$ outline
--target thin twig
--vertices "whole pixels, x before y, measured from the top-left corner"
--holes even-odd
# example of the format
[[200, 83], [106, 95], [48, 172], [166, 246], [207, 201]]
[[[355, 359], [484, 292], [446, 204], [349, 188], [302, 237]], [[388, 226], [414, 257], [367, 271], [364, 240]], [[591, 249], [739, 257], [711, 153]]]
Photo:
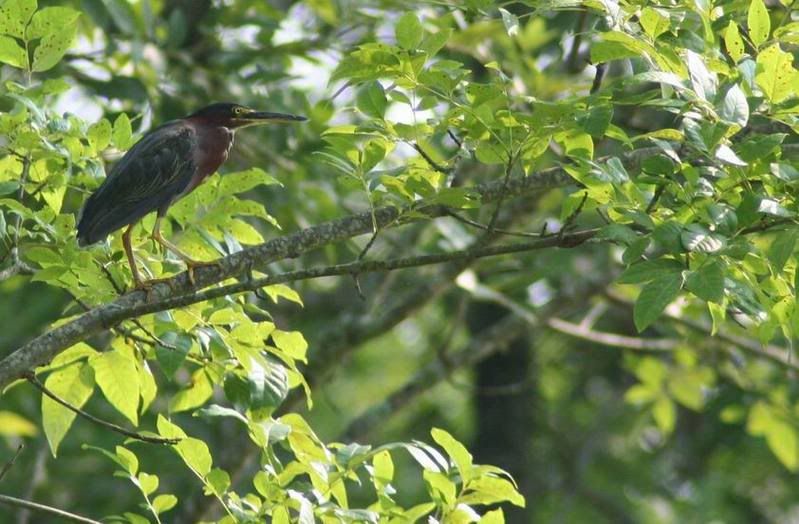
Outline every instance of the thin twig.
[[[513, 236], [529, 238], [541, 238], [546, 235], [539, 233], [535, 233], [520, 231], [514, 231], [495, 227], [493, 231], [496, 233], [509, 236]], [[488, 230], [488, 226], [476, 221], [474, 221], [457, 213], [453, 210], [448, 209], [447, 212], [448, 215], [463, 223], [482, 230]]]
[[652, 198], [647, 206], [645, 213], [650, 214], [654, 209], [665, 190], [667, 184], [660, 184], [656, 188]]
[[[362, 250], [360, 252], [356, 260], [360, 262], [365, 258], [371, 248], [374, 244], [381, 230], [379, 228], [374, 231], [369, 240]], [[365, 301], [366, 297], [362, 289], [360, 281], [360, 274], [355, 272], [352, 276], [356, 289], [356, 291], [360, 299]]]
[[555, 317], [546, 320], [547, 325], [554, 330], [570, 336], [611, 347], [616, 347], [641, 351], [670, 351], [675, 349], [680, 342], [678, 339], [663, 338], [657, 339], [652, 339], [635, 337], [631, 337], [623, 335], [598, 331]]
[[586, 191], [583, 195], [583, 197], [580, 203], [574, 211], [567, 217], [562, 226], [558, 234], [561, 238], [574, 224], [577, 219], [581, 213], [588, 198], [588, 192]]
[[579, 16], [576, 21], [575, 33], [572, 42], [572, 46], [565, 62], [567, 71], [573, 73], [577, 73], [582, 70], [579, 59], [579, 51], [582, 41], [583, 32], [585, 28], [585, 24], [587, 19], [587, 8], [580, 11]]
[[511, 176], [515, 159], [512, 155], [509, 155], [508, 161], [506, 166], [506, 170], [502, 185], [501, 195], [497, 202], [491, 217], [487, 226], [486, 232], [483, 239], [487, 239], [493, 232], [501, 209], [504, 202]]
[[38, 512], [53, 515], [70, 522], [74, 522], [84, 524], [102, 524], [102, 522], [94, 520], [56, 508], [33, 502], [5, 495], [0, 494], [0, 503], [5, 504]]
[[476, 247], [444, 253], [383, 260], [369, 260], [294, 271], [209, 289], [203, 291], [146, 303], [134, 307], [124, 313], [125, 318], [185, 306], [234, 294], [251, 291], [258, 288], [274, 284], [299, 281], [339, 275], [349, 275], [368, 272], [382, 272], [444, 263], [454, 261], [464, 261], [501, 255], [556, 247], [571, 248], [584, 243], [594, 237], [599, 230], [594, 228], [564, 235], [560, 237], [548, 237], [529, 242]]
[[452, 172], [452, 168], [445, 167], [439, 164], [426, 152], [424, 150], [418, 143], [412, 143], [411, 145], [424, 159], [433, 169], [443, 174], [447, 175]]
[[579, 326], [584, 329], [588, 329], [592, 328], [598, 319], [607, 311], [608, 307], [607, 302], [601, 301], [595, 304], [588, 312], [580, 322]]
[[607, 68], [607, 64], [601, 63], [596, 65], [595, 77], [593, 81], [592, 86], [590, 90], [590, 94], [594, 94], [600, 90]]
[[5, 464], [0, 472], [0, 481], [3, 478], [13, 465], [16, 460], [24, 448], [24, 444], [20, 444], [17, 449], [15, 453], [9, 461]]
[[0, 271], [0, 281], [3, 281], [19, 274], [30, 275], [34, 273], [35, 269], [30, 266], [19, 258], [18, 248], [13, 246], [10, 252], [12, 260], [12, 265]]
[[[11, 260], [11, 266], [0, 272], [0, 281], [5, 280], [19, 274], [33, 274], [35, 270], [19, 258], [19, 243], [20, 231], [22, 224], [22, 215], [17, 213], [15, 224], [14, 239], [10, 250]], [[29, 174], [31, 163], [30, 155], [27, 155], [21, 158], [23, 166], [20, 178], [20, 187], [18, 193], [18, 200], [21, 204], [24, 197], [24, 190]]]
[[33, 373], [29, 373], [25, 378], [45, 395], [66, 408], [94, 423], [105, 428], [133, 439], [149, 443], [164, 445], [173, 445], [179, 442], [181, 438], [171, 438], [153, 437], [128, 430], [113, 423], [98, 418], [90, 414], [62, 399], [48, 389], [44, 385]]
[[[736, 335], [722, 331], [718, 331], [712, 336], [712, 327], [703, 322], [688, 319], [668, 312], [663, 313], [664, 318], [688, 328], [705, 336], [717, 339], [736, 347], [758, 358], [764, 358], [799, 372], [799, 364], [790, 358], [788, 349], [770, 344], [763, 345], [756, 340]], [[633, 307], [633, 302], [611, 290], [606, 290], [605, 295], [611, 303], [629, 309]]]
[[462, 149], [463, 145], [462, 141], [456, 136], [452, 130], [448, 129], [447, 132], [448, 136], [454, 141], [457, 146], [459, 150]]

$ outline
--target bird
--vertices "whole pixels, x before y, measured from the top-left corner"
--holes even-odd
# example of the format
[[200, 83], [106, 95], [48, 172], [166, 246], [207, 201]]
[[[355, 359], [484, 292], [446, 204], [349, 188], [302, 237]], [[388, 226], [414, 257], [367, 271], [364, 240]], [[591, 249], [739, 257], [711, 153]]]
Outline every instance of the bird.
[[167, 122], [145, 134], [112, 168], [107, 177], [85, 202], [79, 215], [77, 227], [77, 241], [80, 246], [86, 246], [100, 242], [119, 229], [127, 227], [122, 235], [122, 242], [136, 289], [149, 290], [155, 280], [146, 281], [141, 278], [131, 247], [131, 230], [143, 217], [154, 211], [158, 213], [151, 236], [154, 241], [173, 253], [185, 263], [190, 281], [194, 282], [193, 269], [209, 263], [194, 260], [162, 236], [160, 229], [161, 223], [171, 205], [197, 187], [226, 161], [233, 143], [236, 130], [244, 127], [275, 122], [306, 122], [306, 117], [290, 114], [258, 111], [237, 103], [219, 102], [207, 106], [183, 118]]

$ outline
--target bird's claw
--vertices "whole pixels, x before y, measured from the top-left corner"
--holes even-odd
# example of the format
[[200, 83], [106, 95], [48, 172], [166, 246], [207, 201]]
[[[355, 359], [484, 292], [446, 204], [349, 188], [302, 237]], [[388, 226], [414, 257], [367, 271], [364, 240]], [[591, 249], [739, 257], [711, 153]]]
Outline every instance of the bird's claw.
[[214, 262], [198, 261], [193, 260], [189, 261], [187, 260], [185, 261], [187, 268], [187, 274], [189, 282], [193, 287], [195, 284], [194, 270], [197, 268], [202, 267], [219, 266], [218, 262]]
[[152, 302], [153, 300], [154, 286], [158, 284], [167, 284], [174, 291], [174, 283], [172, 278], [156, 278], [158, 279], [142, 280], [135, 280], [133, 291], [144, 291], [146, 294], [146, 302]]

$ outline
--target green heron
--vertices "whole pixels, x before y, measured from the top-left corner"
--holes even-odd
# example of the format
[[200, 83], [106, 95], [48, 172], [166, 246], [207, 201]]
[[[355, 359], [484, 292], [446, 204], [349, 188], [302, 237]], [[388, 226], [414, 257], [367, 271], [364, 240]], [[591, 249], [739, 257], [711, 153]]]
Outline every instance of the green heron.
[[238, 128], [265, 123], [304, 121], [305, 117], [279, 113], [257, 111], [234, 103], [214, 103], [184, 118], [168, 122], [148, 133], [128, 151], [114, 167], [101, 185], [87, 200], [81, 212], [77, 228], [78, 245], [84, 246], [101, 241], [114, 231], [126, 226], [122, 241], [136, 287], [149, 288], [148, 284], [141, 279], [133, 255], [130, 236], [133, 226], [151, 211], [158, 211], [151, 238], [186, 262], [189, 278], [193, 280], [193, 268], [207, 263], [195, 261], [162, 236], [160, 230], [161, 222], [171, 204], [190, 192], [216, 171], [227, 158]]

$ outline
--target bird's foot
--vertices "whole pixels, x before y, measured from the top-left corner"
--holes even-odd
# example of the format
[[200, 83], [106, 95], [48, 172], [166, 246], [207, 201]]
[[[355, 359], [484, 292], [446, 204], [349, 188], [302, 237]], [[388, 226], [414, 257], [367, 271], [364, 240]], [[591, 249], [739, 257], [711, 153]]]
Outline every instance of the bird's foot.
[[152, 303], [153, 299], [154, 286], [158, 284], [167, 284], [174, 291], [174, 283], [172, 278], [166, 277], [168, 278], [160, 278], [145, 280], [136, 279], [134, 282], [134, 286], [133, 291], [144, 291], [146, 294], [146, 301]]
[[215, 261], [198, 261], [191, 259], [183, 259], [187, 267], [187, 273], [190, 284], [194, 287], [195, 283], [194, 270], [197, 268], [204, 267], [219, 266], [219, 263]]

